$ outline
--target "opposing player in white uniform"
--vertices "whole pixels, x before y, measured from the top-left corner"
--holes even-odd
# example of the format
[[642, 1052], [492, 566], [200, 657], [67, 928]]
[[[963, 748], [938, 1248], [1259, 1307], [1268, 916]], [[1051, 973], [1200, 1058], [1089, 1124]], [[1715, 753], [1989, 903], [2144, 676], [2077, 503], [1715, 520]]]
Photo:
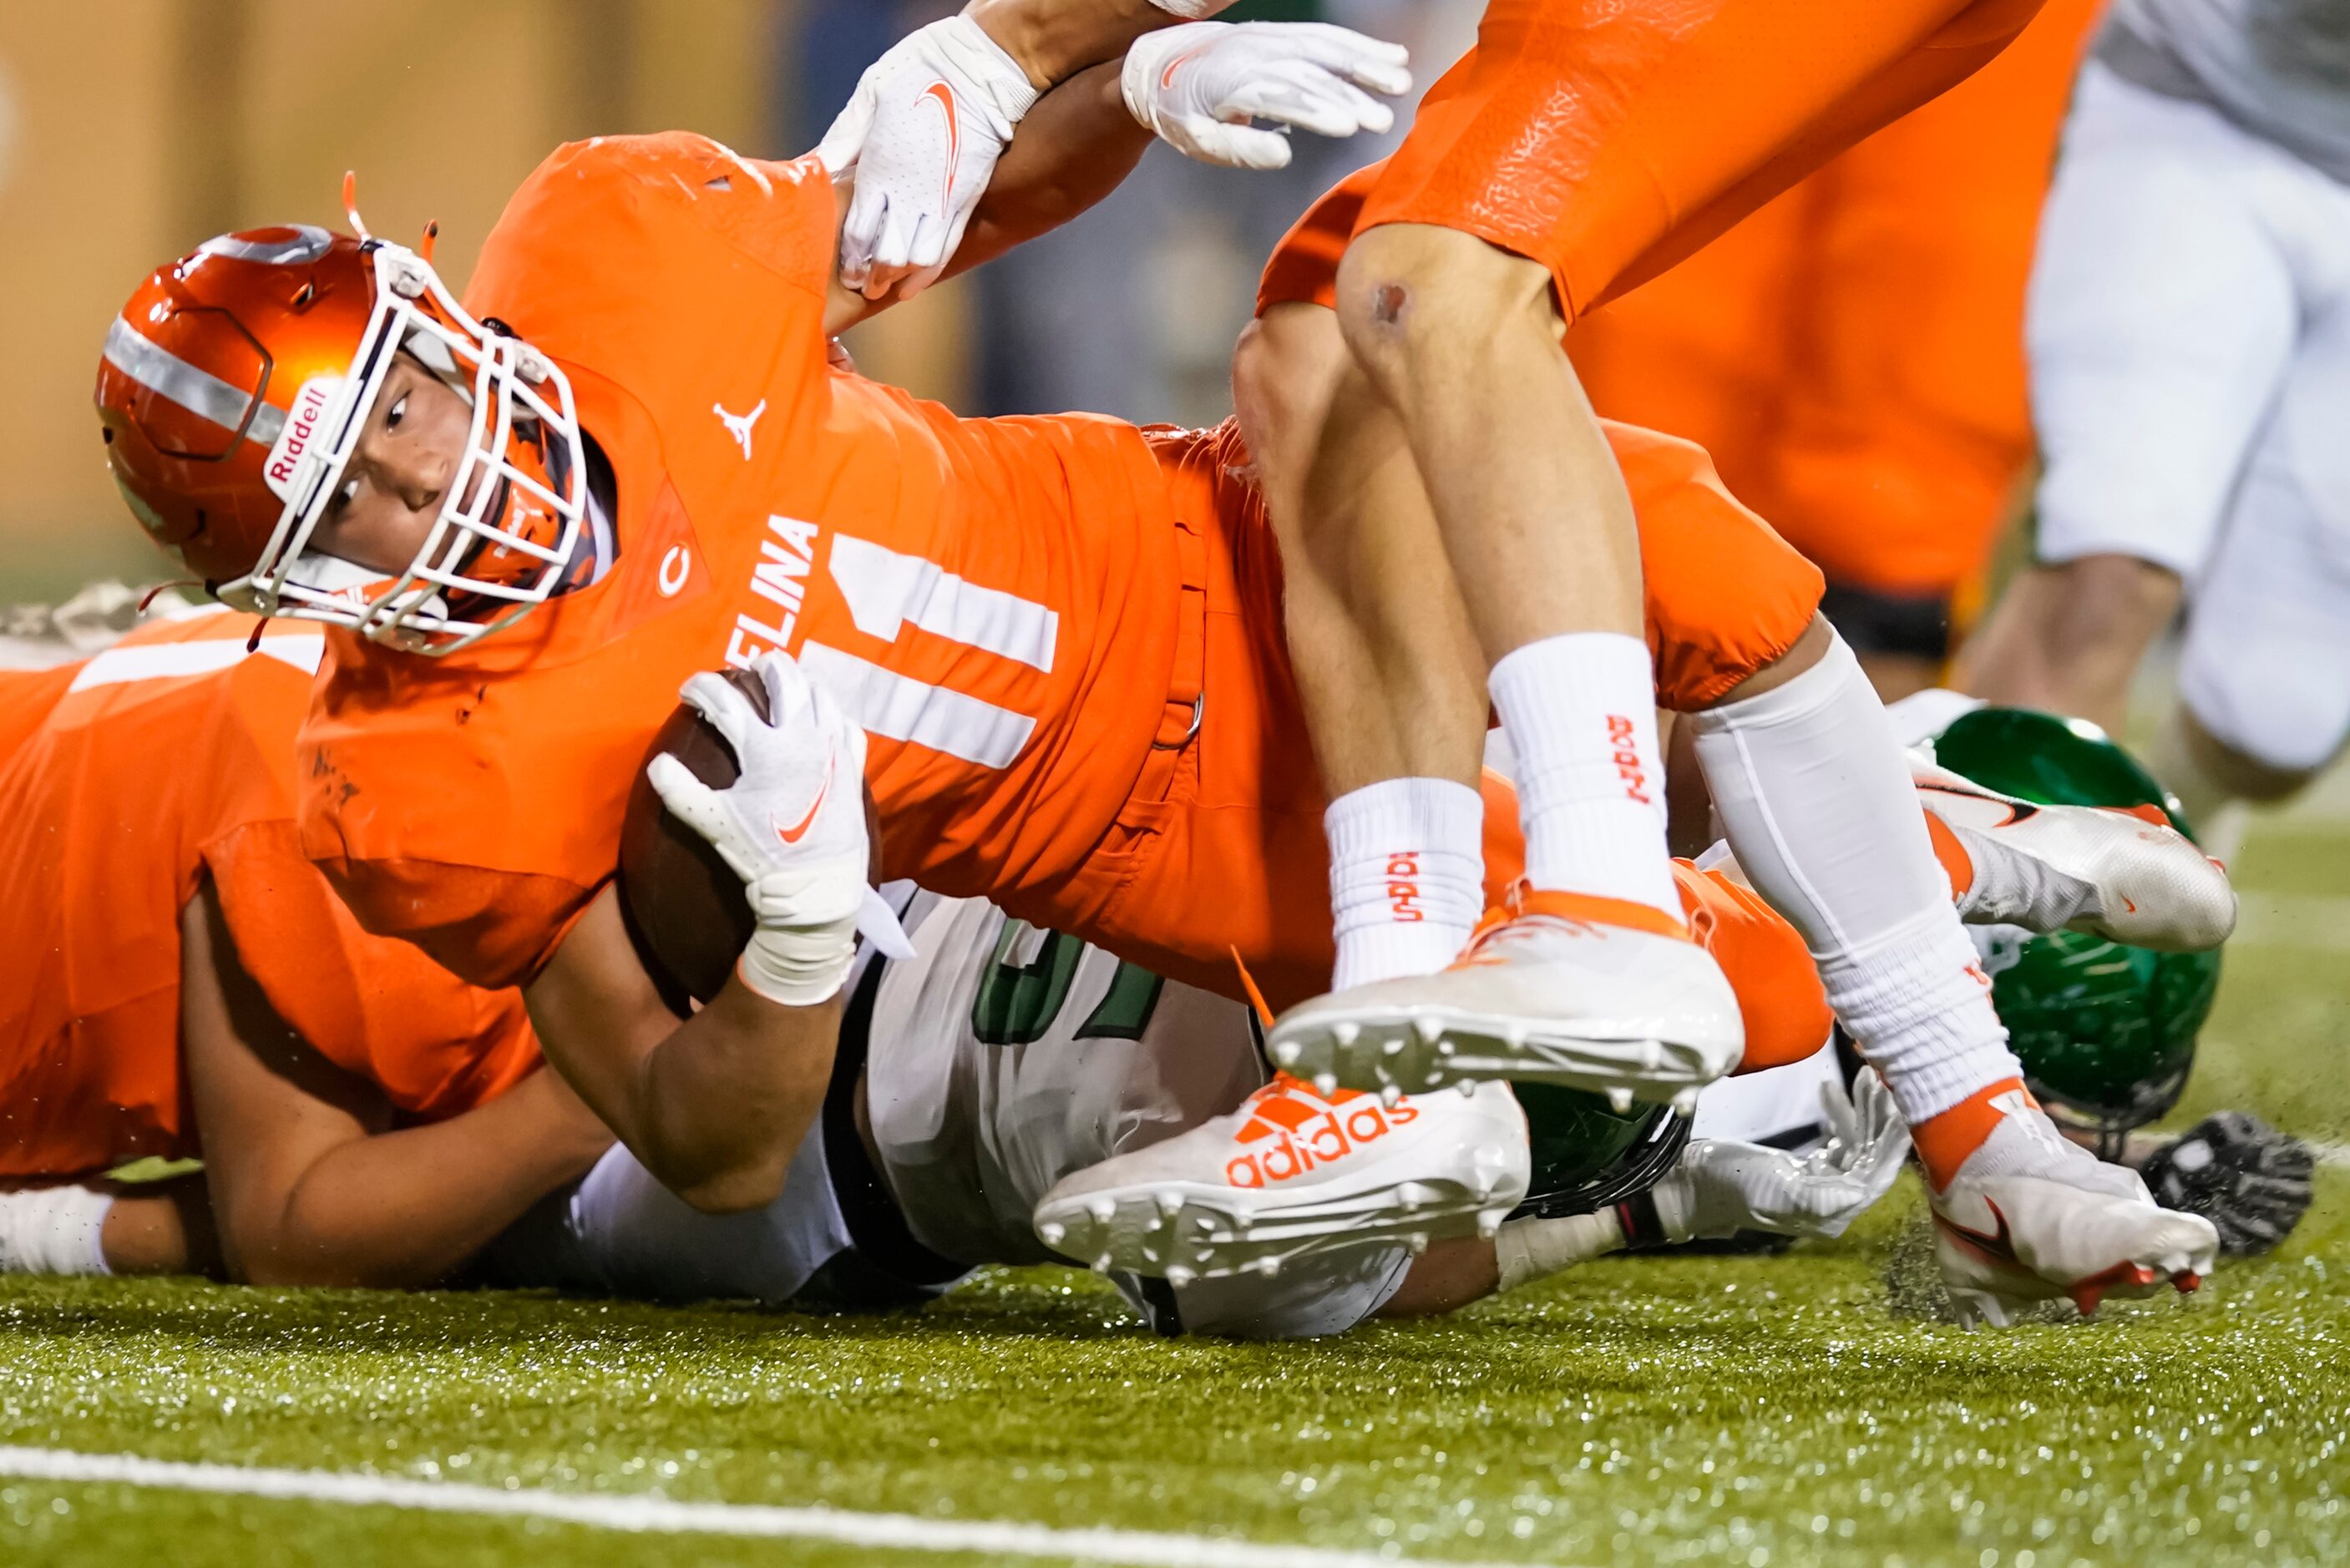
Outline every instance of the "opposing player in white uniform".
[[1992, 701], [2084, 716], [2117, 730], [2134, 670], [2186, 597], [2190, 606], [2177, 719], [2155, 763], [2223, 859], [2231, 832], [2214, 814], [2227, 801], [2280, 801], [2298, 790], [2350, 737], [2350, 445], [2340, 433], [2350, 398], [2350, 7], [2337, 0], [2118, 0], [2081, 78], [2045, 214], [2030, 298], [2028, 342], [2044, 472], [2037, 490], [2037, 564], [2012, 585], [1969, 657], [1968, 685]]
[[[732, 1297], [865, 1309], [921, 1301], [980, 1265], [1066, 1262], [1039, 1238], [1031, 1214], [1063, 1178], [1224, 1116], [1266, 1082], [1256, 1024], [1245, 1006], [1154, 977], [1070, 939], [1023, 927], [983, 902], [918, 897], [903, 920], [919, 957], [868, 969], [852, 983], [833, 1095], [774, 1204], [745, 1214], [709, 1217], [668, 1193], [622, 1148], [505, 1238], [488, 1270], [495, 1280], [660, 1299]], [[1291, 1257], [1277, 1272], [1175, 1280], [1111, 1272], [1127, 1297], [1158, 1330], [1272, 1338], [1338, 1334], [1375, 1314], [1410, 1315], [1448, 1309], [1642, 1239], [1681, 1241], [1750, 1231], [1835, 1235], [1889, 1186], [1908, 1147], [1898, 1116], [1870, 1075], [1856, 1111], [1835, 1087], [1829, 1114], [1841, 1136], [1807, 1157], [1716, 1140], [1691, 1144], [1656, 1187], [1594, 1214], [1511, 1220], [1493, 1238], [1434, 1242], [1422, 1255], [1368, 1229], [1367, 1243]], [[1265, 1149], [1379, 1145], [1409, 1147], [1430, 1181], [1472, 1180], [1500, 1138], [1450, 1115], [1438, 1139], [1416, 1138], [1417, 1104], [1357, 1095], [1323, 1106], [1300, 1085], [1301, 1122], [1263, 1140]], [[1282, 1258], [1308, 1241], [1274, 1228], [1254, 1237], [1262, 1257]], [[1449, 1113], [1463, 1102], [1446, 1091], [1432, 1104]], [[1525, 1190], [1523, 1133], [1514, 1189]]]

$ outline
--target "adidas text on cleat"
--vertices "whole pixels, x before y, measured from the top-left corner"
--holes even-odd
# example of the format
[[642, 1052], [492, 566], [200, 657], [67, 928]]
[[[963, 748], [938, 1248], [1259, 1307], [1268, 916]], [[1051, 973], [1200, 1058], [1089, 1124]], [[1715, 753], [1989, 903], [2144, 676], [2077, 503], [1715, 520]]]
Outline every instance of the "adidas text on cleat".
[[1280, 1074], [1234, 1112], [1165, 1141], [1075, 1173], [1054, 1187], [1034, 1211], [1035, 1231], [1046, 1245], [1076, 1260], [1178, 1282], [1252, 1272], [1272, 1276], [1294, 1259], [1342, 1248], [1401, 1243], [1418, 1252], [1430, 1239], [1492, 1233], [1527, 1191], [1530, 1162], [1524, 1118], [1505, 1085], [1482, 1085], [1473, 1094], [1394, 1100], [1343, 1089], [1327, 1094]]
[[1970, 923], [2015, 925], [2039, 933], [2068, 929], [2092, 932], [2116, 942], [2164, 951], [2201, 951], [2219, 946], [2233, 931], [2238, 903], [2225, 870], [2170, 826], [2159, 808], [2033, 805], [1982, 787], [1912, 753], [1911, 770], [1921, 805], [1953, 834], [1972, 865], [1973, 883], [1960, 898], [1960, 916]]
[[2100, 1161], [2065, 1140], [2020, 1087], [2001, 1108], [2002, 1120], [1944, 1189], [1931, 1194], [1938, 1260], [1962, 1324], [2006, 1326], [2019, 1309], [2038, 1302], [2069, 1297], [2085, 1317], [2107, 1296], [2137, 1297], [2157, 1293], [2166, 1282], [2182, 1293], [2195, 1291], [2214, 1265], [2219, 1238], [2208, 1220], [2158, 1207], [2136, 1171]]
[[1276, 1065], [1304, 1077], [1367, 1089], [1419, 1093], [1451, 1084], [1503, 1078], [1552, 1084], [1607, 1094], [1616, 1103], [1684, 1099], [1734, 1067], [1743, 1052], [1743, 1025], [1735, 995], [1715, 960], [1676, 921], [1639, 904], [1521, 888], [1507, 913], [1492, 916], [1458, 961], [1445, 971], [1352, 988], [1293, 1007], [1271, 1030], [1267, 1045]]

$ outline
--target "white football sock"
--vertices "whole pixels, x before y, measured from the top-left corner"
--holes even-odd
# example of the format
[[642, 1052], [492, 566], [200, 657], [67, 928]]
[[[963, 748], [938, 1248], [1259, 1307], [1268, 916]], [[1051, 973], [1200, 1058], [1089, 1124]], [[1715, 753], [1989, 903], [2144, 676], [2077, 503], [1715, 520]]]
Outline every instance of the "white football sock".
[[1933, 852], [1907, 764], [1887, 715], [1849, 649], [1838, 638], [1820, 664], [1771, 691], [1690, 716], [1700, 763], [1737, 857], [1752, 885], [1802, 932], [1819, 966], [1829, 1002], [1912, 1125], [2019, 1071], [1974, 950], [1951, 903], [1949, 879]]
[[1488, 689], [1514, 749], [1529, 884], [1539, 889], [1581, 893], [1645, 904], [1679, 920], [1684, 918], [1667, 849], [1664, 770], [1655, 712], [1653, 669], [1646, 644], [1638, 639], [1610, 633], [1576, 633], [1544, 639], [1510, 652], [1492, 668]]
[[1403, 778], [1373, 784], [1343, 795], [1327, 808], [1325, 826], [1331, 850], [1331, 893], [1338, 950], [1332, 989], [1435, 972], [1448, 967], [1465, 946], [1483, 911], [1482, 799], [1478, 791], [1444, 779]]

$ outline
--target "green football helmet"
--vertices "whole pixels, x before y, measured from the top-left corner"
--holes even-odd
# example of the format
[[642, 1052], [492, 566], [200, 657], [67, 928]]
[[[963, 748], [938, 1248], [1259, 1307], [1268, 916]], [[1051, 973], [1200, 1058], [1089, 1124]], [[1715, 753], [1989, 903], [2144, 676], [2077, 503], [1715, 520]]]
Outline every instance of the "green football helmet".
[[[1972, 928], [1992, 981], [1993, 999], [2033, 1091], [2055, 1118], [2097, 1137], [2101, 1155], [2116, 1158], [2125, 1134], [2164, 1115], [2181, 1096], [2191, 1068], [2197, 1036], [2210, 1009], [2221, 970], [2219, 952], [2166, 953], [2123, 946], [2087, 933], [2028, 934], [2012, 927]], [[2093, 724], [2027, 710], [1985, 707], [1960, 716], [1930, 743], [1938, 763], [1990, 788], [2037, 804], [2160, 806], [2180, 832], [2194, 836], [2177, 800], [2104, 732]]]
[[1548, 1085], [1516, 1082], [1511, 1086], [1526, 1116], [1529, 1130], [1531, 1175], [1527, 1194], [1513, 1217], [1555, 1217], [1596, 1212], [1647, 1189], [1670, 1169], [1689, 1140], [1690, 1122], [1662, 1106], [1636, 1105], [1620, 1115], [1600, 1096]]

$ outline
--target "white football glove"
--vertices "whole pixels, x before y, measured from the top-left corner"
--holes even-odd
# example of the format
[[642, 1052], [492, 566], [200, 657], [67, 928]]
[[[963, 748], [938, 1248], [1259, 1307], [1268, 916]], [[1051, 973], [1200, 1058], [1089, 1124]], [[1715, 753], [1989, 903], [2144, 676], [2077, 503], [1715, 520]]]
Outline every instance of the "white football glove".
[[[1147, 34], [1128, 49], [1122, 75], [1124, 100], [1138, 121], [1187, 156], [1206, 163], [1258, 170], [1285, 168], [1293, 156], [1285, 130], [1295, 127], [1336, 139], [1391, 129], [1395, 113], [1370, 92], [1399, 97], [1411, 88], [1408, 50], [1402, 47], [1326, 24], [1228, 24], [1198, 22]], [[1275, 122], [1278, 131], [1253, 125], [1257, 119]]]
[[1725, 1239], [1743, 1230], [1796, 1236], [1836, 1237], [1891, 1187], [1910, 1147], [1910, 1136], [1882, 1079], [1872, 1070], [1860, 1074], [1856, 1103], [1835, 1082], [1822, 1085], [1821, 1100], [1830, 1136], [1821, 1147], [1803, 1158], [1767, 1147], [1727, 1140], [1698, 1140], [1689, 1145], [1679, 1162], [1650, 1192], [1668, 1240]]
[[114, 1202], [112, 1196], [77, 1185], [68, 1185], [0, 1193], [0, 1274], [104, 1275], [110, 1272], [101, 1241], [104, 1221]]
[[890, 957], [911, 956], [894, 917], [868, 886], [869, 844], [864, 804], [866, 735], [828, 692], [812, 683], [789, 655], [775, 650], [750, 666], [767, 690], [768, 715], [764, 720], [745, 695], [720, 673], [699, 673], [685, 682], [681, 694], [719, 732], [737, 758], [741, 776], [724, 790], [709, 787], [668, 753], [651, 759], [647, 776], [667, 809], [705, 838], [743, 880], [757, 925], [736, 971], [753, 992], [785, 1005], [811, 1006], [835, 995], [847, 979], [859, 927]]
[[910, 297], [935, 281], [956, 249], [1006, 143], [1040, 95], [1020, 65], [971, 17], [959, 15], [925, 26], [900, 41], [864, 73], [847, 108], [835, 119], [816, 154], [837, 182], [854, 171], [855, 188], [841, 237], [840, 278], [869, 298]]

